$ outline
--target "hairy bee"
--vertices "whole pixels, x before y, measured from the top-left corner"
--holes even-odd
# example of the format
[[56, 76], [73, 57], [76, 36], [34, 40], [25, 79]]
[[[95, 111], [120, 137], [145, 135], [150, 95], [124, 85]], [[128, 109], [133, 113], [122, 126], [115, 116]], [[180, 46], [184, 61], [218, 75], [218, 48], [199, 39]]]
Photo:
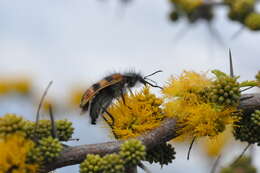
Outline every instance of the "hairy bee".
[[[88, 109], [90, 104], [90, 110], [91, 124], [96, 124], [96, 120], [100, 114], [103, 114], [109, 106], [113, 101], [113, 100], [117, 98], [122, 97], [124, 104], [125, 102], [123, 95], [126, 93], [126, 89], [129, 89], [131, 92], [130, 88], [134, 87], [138, 83], [145, 85], [147, 84], [153, 87], [157, 87], [162, 89], [161, 87], [157, 85], [153, 80], [146, 78], [153, 75], [159, 72], [163, 72], [160, 70], [148, 75], [143, 77], [143, 76], [137, 73], [132, 72], [120, 74], [121, 73], [115, 73], [106, 77], [98, 82], [94, 84], [89, 88], [86, 91], [83, 95], [81, 101], [80, 108], [82, 109], [82, 113], [86, 112]], [[155, 83], [155, 84], [153, 84], [147, 81], [148, 80], [149, 80]]]

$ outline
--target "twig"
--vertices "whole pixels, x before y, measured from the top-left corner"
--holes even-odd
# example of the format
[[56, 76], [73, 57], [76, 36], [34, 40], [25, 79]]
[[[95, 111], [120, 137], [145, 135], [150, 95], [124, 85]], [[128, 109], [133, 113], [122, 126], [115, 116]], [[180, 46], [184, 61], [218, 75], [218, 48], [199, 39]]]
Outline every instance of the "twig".
[[234, 162], [233, 164], [235, 164], [240, 160], [247, 150], [251, 145], [250, 142], [244, 149], [242, 152]]
[[192, 140], [190, 145], [189, 148], [187, 155], [187, 159], [188, 161], [190, 157], [190, 153], [193, 145], [196, 139], [196, 138], [195, 136]]
[[57, 130], [54, 118], [53, 114], [52, 107], [53, 106], [49, 105], [49, 113], [51, 121], [51, 125], [52, 129], [51, 130], [52, 136], [53, 138], [57, 138], [58, 137], [57, 134]]
[[244, 89], [239, 92], [243, 92], [250, 89], [254, 87], [255, 86], [251, 86], [249, 87]]
[[143, 163], [139, 163], [138, 166], [143, 169], [146, 173], [152, 173]]
[[211, 173], [215, 173], [217, 167], [219, 163], [221, 156], [220, 154], [215, 161], [210, 172]]
[[40, 110], [41, 108], [46, 95], [47, 95], [47, 93], [49, 89], [53, 82], [54, 81], [50, 81], [44, 92], [42, 96], [39, 104], [38, 107], [36, 115], [36, 123], [34, 129], [34, 135], [37, 135], [35, 134], [36, 132], [36, 128], [37, 130], [39, 122]]

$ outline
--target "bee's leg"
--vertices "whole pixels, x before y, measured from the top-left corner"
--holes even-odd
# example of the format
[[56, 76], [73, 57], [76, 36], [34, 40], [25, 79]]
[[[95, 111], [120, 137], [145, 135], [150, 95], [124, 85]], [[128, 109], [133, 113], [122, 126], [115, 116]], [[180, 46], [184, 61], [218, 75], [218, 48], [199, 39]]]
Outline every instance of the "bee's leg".
[[124, 93], [122, 89], [121, 88], [120, 93], [121, 97], [123, 101], [124, 105], [126, 105], [125, 98], [124, 97]]
[[128, 89], [132, 96], [133, 94], [134, 96], [134, 94], [129, 86]]
[[101, 106], [101, 107], [103, 111], [104, 112], [111, 118], [112, 122], [112, 124], [109, 124], [107, 119], [103, 116], [102, 116], [107, 123], [112, 127], [110, 128], [113, 128], [114, 122], [114, 118], [112, 114], [108, 112], [105, 108]]

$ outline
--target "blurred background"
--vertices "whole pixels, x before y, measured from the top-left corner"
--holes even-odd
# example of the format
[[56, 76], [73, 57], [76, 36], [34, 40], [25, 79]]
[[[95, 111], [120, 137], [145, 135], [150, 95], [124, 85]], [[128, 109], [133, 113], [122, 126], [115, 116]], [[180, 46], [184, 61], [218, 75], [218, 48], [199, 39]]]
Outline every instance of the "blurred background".
[[[74, 137], [81, 139], [77, 141], [70, 141], [68, 145], [76, 145], [103, 142], [113, 140], [109, 131], [101, 121], [95, 126], [90, 125], [88, 116], [79, 116], [80, 111], [78, 105], [82, 92], [95, 82], [113, 72], [124, 72], [132, 69], [145, 75], [160, 69], [164, 72], [152, 77], [159, 85], [163, 85], [171, 75], [178, 75], [184, 70], [207, 71], [218, 69], [229, 73], [228, 48], [232, 50], [234, 68], [235, 74], [240, 76], [241, 81], [253, 79], [260, 66], [259, 55], [260, 33], [244, 29], [235, 37], [232, 36], [241, 28], [241, 24], [230, 21], [227, 17], [227, 9], [223, 7], [214, 8], [216, 14], [212, 22], [201, 21], [191, 24], [185, 20], [174, 22], [169, 20], [169, 14], [171, 10], [171, 4], [166, 0], [126, 0], [122, 1], [104, 0], [77, 0], [71, 1], [65, 0], [61, 1], [5, 0], [0, 0], [0, 113], [0, 117], [6, 113], [14, 113], [24, 116], [28, 119], [34, 120], [38, 103], [45, 87], [50, 81], [54, 81], [46, 99], [46, 104], [51, 103], [54, 107], [56, 119], [67, 118], [72, 121], [75, 128]], [[185, 172], [190, 171], [200, 173], [206, 173], [210, 171], [216, 157], [212, 157], [205, 151], [202, 142], [196, 142], [191, 153], [191, 159], [187, 162], [186, 157], [189, 143], [174, 144], [177, 152], [177, 159], [170, 165], [162, 168], [156, 164], [152, 165], [146, 164], [154, 172], [168, 173], [173, 172]], [[222, 151], [219, 167], [224, 166], [241, 153], [245, 145], [239, 142], [230, 141], [229, 147]], [[78, 165], [57, 169], [57, 173], [78, 172]], [[255, 146], [253, 161], [260, 171], [260, 150]], [[42, 115], [46, 114], [46, 109], [43, 105]], [[260, 90], [255, 89], [247, 92], [255, 92]], [[155, 88], [155, 92], [160, 93]]]

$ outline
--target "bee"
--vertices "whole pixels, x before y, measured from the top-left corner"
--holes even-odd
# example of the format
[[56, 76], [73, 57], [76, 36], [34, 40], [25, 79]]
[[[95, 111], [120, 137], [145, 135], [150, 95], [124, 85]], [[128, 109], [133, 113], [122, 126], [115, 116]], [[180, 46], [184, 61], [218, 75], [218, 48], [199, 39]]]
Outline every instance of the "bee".
[[[157, 86], [156, 82], [150, 79], [148, 79], [148, 77], [163, 71], [159, 70], [158, 71], [143, 77], [141, 74], [132, 72], [123, 73], [123, 74], [119, 73], [115, 73], [104, 78], [98, 82], [94, 84], [89, 88], [86, 91], [83, 95], [81, 99], [80, 107], [82, 111], [81, 114], [82, 114], [88, 110], [90, 106], [90, 110], [91, 124], [96, 124], [96, 120], [98, 116], [103, 114], [109, 106], [110, 106], [114, 99], [122, 98], [124, 104], [125, 104], [124, 93], [125, 95], [127, 89], [132, 90], [130, 89], [140, 83], [144, 85], [148, 85], [162, 89], [162, 87], [158, 86]], [[154, 84], [148, 82], [148, 80], [154, 83]]]

